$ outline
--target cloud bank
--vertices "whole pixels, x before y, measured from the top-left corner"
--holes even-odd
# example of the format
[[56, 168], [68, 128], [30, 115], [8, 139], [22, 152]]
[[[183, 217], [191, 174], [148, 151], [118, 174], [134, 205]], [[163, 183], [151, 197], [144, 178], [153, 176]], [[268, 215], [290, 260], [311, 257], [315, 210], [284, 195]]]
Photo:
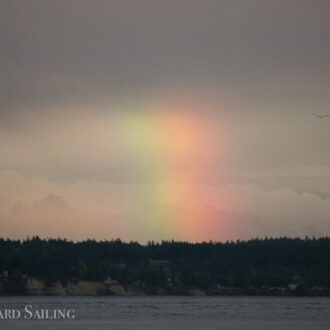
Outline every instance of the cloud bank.
[[[148, 240], [175, 239], [198, 241], [209, 240], [220, 241], [269, 236], [321, 236], [330, 234], [329, 216], [330, 212], [330, 199], [323, 199], [315, 194], [305, 193], [298, 193], [291, 189], [266, 190], [256, 185], [240, 185], [234, 184], [215, 186], [200, 184], [188, 187], [181, 183], [137, 184], [128, 184], [94, 181], [81, 181], [64, 184], [37, 178], [27, 178], [14, 172], [1, 172], [1, 197], [0, 211], [2, 236], [20, 238], [37, 234], [43, 237], [65, 237], [77, 240], [89, 238], [104, 239], [113, 239], [119, 237], [126, 240], [139, 240], [144, 242]], [[170, 191], [181, 192], [176, 195], [152, 195], [156, 190], [167, 191], [172, 184]], [[187, 198], [187, 189], [189, 189], [189, 198]]]

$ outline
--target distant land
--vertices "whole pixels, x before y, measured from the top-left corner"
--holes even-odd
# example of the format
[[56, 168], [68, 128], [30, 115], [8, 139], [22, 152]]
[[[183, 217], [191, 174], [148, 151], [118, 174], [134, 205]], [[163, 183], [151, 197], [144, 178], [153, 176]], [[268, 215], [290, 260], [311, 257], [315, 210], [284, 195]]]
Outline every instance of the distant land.
[[270, 238], [221, 243], [217, 242], [190, 243], [186, 242], [164, 241], [160, 243], [150, 242], [145, 246], [135, 242], [124, 243], [120, 240], [102, 241], [89, 240], [80, 242], [74, 242], [63, 239], [41, 239], [37, 236], [23, 241], [6, 239], [0, 239], [0, 295], [57, 295], [61, 296], [78, 295], [260, 295], [283, 296], [330, 296], [330, 238]]

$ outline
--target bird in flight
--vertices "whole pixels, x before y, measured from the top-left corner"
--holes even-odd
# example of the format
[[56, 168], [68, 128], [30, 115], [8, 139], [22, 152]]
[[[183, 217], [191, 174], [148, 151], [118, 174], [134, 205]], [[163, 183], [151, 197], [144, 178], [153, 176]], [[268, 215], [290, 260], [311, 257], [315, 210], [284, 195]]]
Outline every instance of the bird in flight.
[[326, 117], [330, 117], [330, 114], [319, 114], [313, 113], [314, 116], [318, 117], [318, 119], [321, 119]]

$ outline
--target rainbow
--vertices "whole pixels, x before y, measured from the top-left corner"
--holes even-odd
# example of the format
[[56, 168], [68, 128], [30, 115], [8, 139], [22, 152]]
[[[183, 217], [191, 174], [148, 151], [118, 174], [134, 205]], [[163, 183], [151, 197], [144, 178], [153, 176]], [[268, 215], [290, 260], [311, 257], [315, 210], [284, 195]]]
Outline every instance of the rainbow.
[[[140, 112], [136, 111], [123, 114], [119, 120], [123, 146], [132, 154], [137, 163], [133, 165], [154, 170], [153, 174], [149, 177], [148, 189], [142, 193], [141, 198], [149, 203], [144, 205], [138, 215], [138, 225], [139, 229], [144, 231], [143, 235], [153, 239], [157, 238], [168, 239], [188, 233], [183, 210], [176, 204], [179, 200], [186, 205], [192, 203], [189, 188], [191, 184], [189, 176], [179, 167], [184, 166], [189, 158], [191, 162], [196, 162], [197, 158], [195, 154], [199, 149], [200, 135], [198, 123], [192, 119], [177, 111], [165, 110], [159, 110], [155, 112], [147, 111]], [[179, 179], [181, 189], [169, 181]], [[179, 178], [175, 178], [178, 169], [180, 173]]]
[[147, 183], [140, 189], [136, 198], [136, 213], [131, 216], [136, 218], [134, 229], [128, 228], [130, 232], [135, 232], [141, 237], [152, 240], [171, 239], [182, 239], [195, 241], [199, 240], [201, 234], [205, 229], [205, 217], [210, 216], [208, 208], [202, 210], [198, 207], [201, 196], [196, 188], [196, 177], [206, 169], [211, 158], [208, 148], [210, 141], [210, 130], [209, 126], [198, 113], [200, 112], [182, 107], [144, 107], [131, 108], [119, 111], [111, 111], [110, 117], [112, 133], [111, 138], [116, 140], [116, 145], [127, 157], [131, 161], [128, 165], [134, 172], [143, 173], [143, 179], [147, 178]]

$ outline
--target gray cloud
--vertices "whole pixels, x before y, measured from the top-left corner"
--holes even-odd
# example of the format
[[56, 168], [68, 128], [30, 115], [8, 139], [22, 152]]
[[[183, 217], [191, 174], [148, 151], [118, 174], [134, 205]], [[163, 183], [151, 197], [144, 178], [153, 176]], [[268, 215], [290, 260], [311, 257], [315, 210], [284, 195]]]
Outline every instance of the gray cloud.
[[[147, 186], [182, 182], [182, 176], [190, 176], [192, 190], [200, 184], [211, 200], [217, 193], [229, 185], [234, 185], [233, 199], [241, 195], [250, 201], [248, 222], [258, 229], [257, 220], [266, 221], [263, 232], [295, 234], [295, 225], [303, 224], [301, 233], [328, 231], [326, 213], [329, 201], [330, 187], [329, 118], [318, 120], [312, 113], [330, 113], [330, 2], [326, 0], [233, 0], [229, 1], [211, 0], [145, 0], [135, 1], [79, 0], [50, 0], [18, 1], [2, 0], [0, 6], [0, 170], [1, 186], [12, 190], [1, 189], [0, 208], [6, 210], [20, 198], [31, 203], [28, 209], [32, 218], [35, 211], [40, 220], [44, 214], [32, 203], [54, 193], [80, 208], [84, 206], [105, 208], [105, 214], [113, 214], [104, 206], [113, 200], [124, 209], [133, 207], [136, 196], [145, 198], [144, 203], [153, 205], [150, 195], [142, 193]], [[169, 111], [170, 104], [189, 123], [196, 116], [201, 119], [190, 125], [193, 129], [191, 154], [183, 156], [185, 148], [172, 152], [183, 138], [180, 128], [168, 127], [159, 144], [141, 123], [155, 114]], [[185, 215], [195, 213], [185, 206], [189, 199], [180, 203], [154, 201], [156, 205], [169, 205], [167, 212], [179, 207]], [[136, 113], [142, 114], [136, 127], [116, 119], [121, 114]], [[220, 219], [225, 213], [240, 224], [243, 210], [223, 210], [218, 211]], [[95, 188], [101, 204], [90, 197]], [[69, 214], [64, 216], [78, 221], [79, 213]], [[257, 202], [258, 198], [268, 205], [264, 211]], [[169, 149], [170, 154], [160, 155], [159, 149]], [[10, 180], [19, 182], [20, 190], [16, 190]], [[285, 214], [294, 212], [286, 226]], [[162, 124], [158, 123], [153, 129], [157, 133]], [[108, 217], [98, 215], [106, 225]], [[176, 101], [186, 106], [175, 108]], [[276, 221], [280, 221], [279, 230], [274, 228]], [[166, 144], [167, 138], [173, 142], [170, 146]], [[166, 101], [169, 107], [161, 110]], [[136, 148], [134, 142], [142, 140]], [[313, 213], [318, 222], [314, 225]], [[11, 221], [8, 215], [1, 218]]]
[[91, 99], [95, 100], [111, 95], [127, 97], [130, 93], [148, 93], [155, 88], [162, 89], [174, 84], [180, 86], [197, 85], [218, 90], [222, 88], [231, 89], [247, 100], [268, 103], [272, 100], [288, 102], [300, 96], [302, 105], [308, 98], [317, 98], [320, 105], [329, 104], [329, 65], [330, 47], [328, 42], [330, 7], [329, 1], [263, 1], [259, 0], [241, 1], [186, 1], [157, 1], [143, 0], [135, 4], [130, 1], [70, 1], [21, 1], [2, 1], [0, 38], [2, 49], [0, 56], [1, 74], [1, 110], [25, 108], [29, 105], [46, 107], [50, 104], [62, 104], [66, 102], [83, 102]]

